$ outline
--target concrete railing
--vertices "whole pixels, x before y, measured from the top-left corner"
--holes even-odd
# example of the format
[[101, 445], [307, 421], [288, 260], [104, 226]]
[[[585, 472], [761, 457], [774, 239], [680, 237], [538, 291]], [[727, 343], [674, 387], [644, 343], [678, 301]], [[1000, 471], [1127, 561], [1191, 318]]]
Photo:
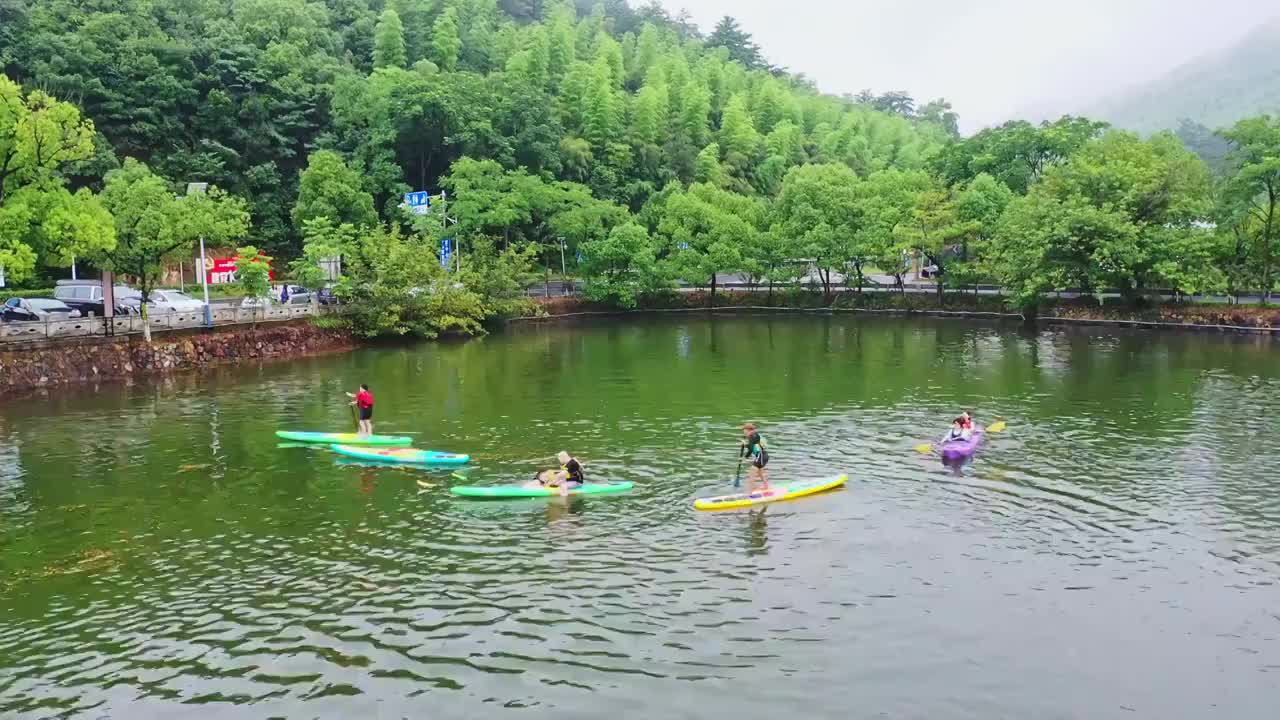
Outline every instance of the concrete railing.
[[[139, 315], [122, 315], [109, 319], [97, 317], [39, 322], [0, 322], [0, 343], [63, 338], [139, 334], [143, 333], [143, 318]], [[316, 305], [275, 305], [263, 308], [213, 307], [212, 319], [214, 327], [223, 326], [287, 321], [329, 313], [329, 307]], [[153, 313], [149, 319], [152, 333], [198, 328], [205, 325], [204, 311]]]

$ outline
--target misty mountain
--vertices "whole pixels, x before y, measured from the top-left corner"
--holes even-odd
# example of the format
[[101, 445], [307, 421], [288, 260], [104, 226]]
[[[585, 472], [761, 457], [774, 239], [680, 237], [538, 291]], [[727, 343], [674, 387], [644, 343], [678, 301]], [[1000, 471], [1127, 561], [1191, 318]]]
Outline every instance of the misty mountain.
[[1118, 126], [1143, 132], [1178, 128], [1184, 118], [1214, 129], [1227, 126], [1242, 118], [1263, 113], [1280, 113], [1280, 18], [1261, 26], [1233, 46], [1190, 62], [1153, 81], [1110, 96], [1084, 109], [1083, 115], [1108, 121]]

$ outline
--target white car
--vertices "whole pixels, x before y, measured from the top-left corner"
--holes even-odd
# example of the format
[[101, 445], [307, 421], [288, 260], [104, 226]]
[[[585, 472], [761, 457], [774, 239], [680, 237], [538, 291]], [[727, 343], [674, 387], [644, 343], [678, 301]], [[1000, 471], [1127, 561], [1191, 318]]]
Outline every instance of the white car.
[[153, 313], [188, 312], [203, 312], [204, 303], [176, 290], [154, 290], [149, 294], [148, 305], [149, 311]]
[[240, 307], [243, 308], [267, 308], [272, 307], [275, 303], [271, 298], [267, 297], [258, 298], [250, 297], [244, 297], [241, 302]]

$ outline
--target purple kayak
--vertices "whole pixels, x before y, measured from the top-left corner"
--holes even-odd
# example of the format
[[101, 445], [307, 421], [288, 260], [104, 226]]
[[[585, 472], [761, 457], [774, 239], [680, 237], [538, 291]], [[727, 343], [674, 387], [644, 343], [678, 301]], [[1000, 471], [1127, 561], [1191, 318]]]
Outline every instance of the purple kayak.
[[944, 442], [940, 447], [941, 455], [943, 462], [953, 462], [967, 459], [975, 453], [982, 442], [984, 433], [980, 430], [974, 430], [969, 440], [955, 440]]

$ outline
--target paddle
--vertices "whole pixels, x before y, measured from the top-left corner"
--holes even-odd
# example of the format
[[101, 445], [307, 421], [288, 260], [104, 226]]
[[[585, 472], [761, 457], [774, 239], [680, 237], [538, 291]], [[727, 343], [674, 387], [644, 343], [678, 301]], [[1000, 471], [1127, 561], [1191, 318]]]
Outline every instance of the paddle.
[[[1007, 421], [1000, 420], [985, 428], [984, 432], [989, 433], [999, 433], [1005, 431], [1007, 427]], [[930, 444], [919, 444], [914, 447], [915, 451], [920, 453], [927, 454], [934, 452], [937, 444], [933, 443]]]
[[359, 424], [359, 420], [356, 414], [354, 405], [349, 405], [350, 412], [352, 417], [355, 424], [357, 435], [360, 429]]
[[735, 473], [734, 483], [733, 484], [735, 488], [740, 487], [740, 474], [743, 457], [744, 445], [741, 444], [738, 452], [738, 458], [737, 467]]

